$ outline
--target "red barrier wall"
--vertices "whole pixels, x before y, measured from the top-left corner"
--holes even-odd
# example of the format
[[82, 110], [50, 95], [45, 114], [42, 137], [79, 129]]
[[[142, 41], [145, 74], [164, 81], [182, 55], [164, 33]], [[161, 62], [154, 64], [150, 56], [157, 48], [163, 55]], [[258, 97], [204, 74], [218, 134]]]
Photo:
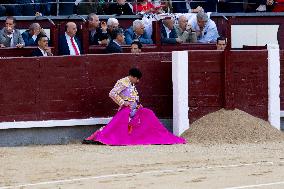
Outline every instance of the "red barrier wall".
[[234, 101], [235, 107], [256, 116], [265, 120], [268, 120], [268, 66], [268, 61], [267, 59], [268, 55], [267, 50], [258, 50], [254, 51], [232, 51], [230, 56], [230, 60], [233, 66], [233, 75]]
[[190, 105], [189, 112], [190, 122], [191, 122], [207, 114], [215, 111], [221, 108], [223, 104], [223, 96], [222, 92], [224, 88], [223, 85], [223, 79], [224, 72], [223, 68], [224, 60], [223, 52], [219, 51], [190, 51], [188, 57], [189, 55], [189, 107]]
[[[110, 90], [118, 79], [127, 75], [130, 67], [137, 66], [142, 70], [143, 76], [138, 88], [143, 106], [153, 109], [159, 118], [172, 118], [172, 94], [171, 53], [143, 53], [141, 54], [126, 54], [71, 56], [61, 57], [21, 58], [0, 59], [0, 121], [23, 121], [84, 118], [95, 117], [106, 117], [113, 116], [116, 111], [117, 107], [108, 96]], [[267, 51], [233, 51], [229, 53], [218, 51], [200, 51], [189, 51], [189, 116], [191, 122], [209, 113], [224, 107], [227, 102], [240, 109], [267, 120]], [[226, 88], [225, 81], [232, 82], [231, 88]], [[224, 65], [229, 63], [234, 66], [228, 67]], [[233, 98], [224, 94], [233, 94]], [[227, 73], [233, 73], [229, 77]]]

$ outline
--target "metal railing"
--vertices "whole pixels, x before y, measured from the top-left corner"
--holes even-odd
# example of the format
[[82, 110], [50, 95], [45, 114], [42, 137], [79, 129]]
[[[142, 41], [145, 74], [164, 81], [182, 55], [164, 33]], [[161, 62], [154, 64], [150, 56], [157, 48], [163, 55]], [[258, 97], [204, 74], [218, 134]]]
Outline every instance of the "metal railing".
[[[64, 15], [77, 14], [77, 11], [76, 11], [79, 6], [87, 5], [94, 6], [106, 6], [107, 4], [116, 3], [112, 0], [96, 0], [93, 2], [84, 2], [86, 1], [81, 2], [80, 0], [72, 0], [72, 2], [65, 0], [47, 0], [47, 2], [42, 3], [38, 3], [36, 0], [34, 3], [18, 4], [14, 3], [6, 4], [2, 4], [0, 3], [3, 7], [13, 7], [18, 11], [20, 7], [35, 6], [39, 6], [44, 9], [44, 7], [50, 11], [46, 14], [42, 12], [38, 12], [41, 13], [40, 15], [50, 16], [49, 15], [55, 16]], [[186, 1], [178, 0], [166, 1], [168, 0], [164, 0], [160, 1], [157, 1], [162, 4], [169, 3], [170, 7], [169, 8], [166, 12], [168, 13], [172, 12], [172, 7], [173, 3], [186, 3], [186, 2], [190, 3], [189, 5], [195, 4], [193, 5], [195, 6], [200, 5], [204, 5], [208, 2], [205, 0], [192, 0]], [[244, 1], [234, 2], [228, 2], [228, 4], [234, 5], [238, 4], [247, 5], [256, 4], [254, 3], [249, 3], [248, 0], [242, 0]], [[62, 14], [61, 10], [65, 10], [63, 9], [69, 9], [70, 13], [68, 14]], [[212, 12], [218, 12], [218, 3], [215, 3], [215, 7], [211, 7], [216, 10], [214, 11]], [[134, 0], [129, 2], [133, 6], [137, 4], [137, 0]], [[22, 15], [25, 16], [33, 16], [31, 15]], [[155, 1], [152, 2], [155, 3]], [[134, 13], [135, 14], [138, 12]]]

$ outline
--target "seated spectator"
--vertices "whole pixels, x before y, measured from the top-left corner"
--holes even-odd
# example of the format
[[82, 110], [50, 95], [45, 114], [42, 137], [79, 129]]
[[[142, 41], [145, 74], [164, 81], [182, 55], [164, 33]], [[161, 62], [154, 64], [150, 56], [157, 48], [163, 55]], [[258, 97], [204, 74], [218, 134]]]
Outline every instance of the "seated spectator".
[[138, 41], [143, 44], [153, 44], [153, 39], [152, 41], [151, 36], [146, 33], [144, 25], [142, 21], [137, 19], [133, 22], [133, 26], [132, 26], [125, 31], [125, 40], [126, 44], [130, 44], [134, 41]]
[[77, 27], [75, 23], [73, 22], [68, 22], [65, 27], [65, 34], [60, 36], [59, 41], [59, 55], [80, 55], [82, 52], [81, 48], [81, 44], [79, 40], [76, 36], [77, 31]]
[[142, 14], [147, 13], [145, 14], [149, 13], [153, 13], [157, 12], [154, 10], [156, 10], [153, 4], [147, 0], [137, 0], [137, 5], [136, 3], [133, 7], [133, 11], [135, 14], [140, 13]]
[[108, 9], [107, 14], [112, 15], [110, 14], [121, 15], [133, 15], [132, 9], [131, 8], [129, 4], [125, 2], [127, 1], [125, 0], [117, 0], [117, 3], [113, 3], [109, 5]]
[[[114, 29], [118, 29], [119, 27], [119, 23], [117, 19], [115, 18], [109, 18], [107, 21], [107, 30], [108, 38], [106, 42], [106, 44], [110, 43], [108, 42], [111, 41], [111, 34]], [[103, 42], [105, 42], [104, 40]]]
[[19, 30], [14, 28], [16, 24], [16, 20], [14, 17], [10, 16], [6, 17], [5, 26], [0, 32], [0, 47], [15, 47], [20, 48], [24, 47], [25, 43]]
[[36, 49], [32, 52], [32, 56], [53, 56], [52, 51], [51, 53], [51, 48], [48, 47], [48, 41], [49, 41], [47, 36], [43, 34], [39, 34], [37, 38], [38, 48]]
[[142, 49], [142, 44], [138, 41], [133, 41], [131, 44], [131, 53], [140, 53]]
[[174, 27], [174, 21], [172, 17], [167, 17], [161, 22], [163, 23], [161, 29], [161, 42], [164, 44], [173, 44], [182, 43], [182, 40], [178, 38], [176, 31]]
[[107, 21], [107, 26], [109, 31], [107, 32], [112, 32], [113, 29], [118, 29], [119, 27], [119, 21], [115, 18], [109, 18]]
[[121, 46], [124, 42], [124, 33], [122, 29], [120, 28], [116, 29], [114, 29], [111, 33], [111, 40], [106, 48], [106, 53], [121, 53], [123, 52]]
[[102, 1], [92, 0], [83, 0], [78, 4], [77, 9], [77, 13], [80, 15], [87, 15], [91, 13], [95, 13], [96, 14], [101, 15], [105, 14], [104, 9], [104, 4], [105, 4], [104, 0], [103, 1], [102, 3]]
[[218, 37], [217, 40], [216, 46], [217, 50], [225, 50], [226, 46], [227, 46], [227, 42], [226, 38], [222, 37]]
[[192, 19], [190, 24], [191, 24], [193, 30], [196, 31], [197, 39], [197, 41], [201, 43], [205, 43], [216, 42], [216, 41], [219, 36], [217, 28], [215, 22], [208, 18], [208, 16], [205, 12], [201, 11], [197, 13], [196, 18]]
[[90, 45], [97, 45], [102, 44], [106, 45], [107, 43], [108, 36], [107, 29], [107, 24], [104, 22], [103, 21], [100, 28], [100, 22], [99, 18], [96, 14], [92, 13], [90, 14], [89, 14], [87, 18], [90, 35], [89, 39], [90, 43]]
[[45, 35], [45, 33], [43, 29], [41, 27], [39, 23], [32, 23], [29, 28], [29, 29], [22, 33], [22, 37], [25, 43], [25, 46], [37, 46], [37, 41], [36, 43], [37, 37], [40, 33]]
[[193, 31], [191, 26], [192, 25], [188, 24], [188, 20], [185, 15], [181, 15], [178, 20], [178, 25], [175, 27], [178, 38], [182, 40], [183, 43], [193, 43], [197, 42], [197, 39], [195, 31]]

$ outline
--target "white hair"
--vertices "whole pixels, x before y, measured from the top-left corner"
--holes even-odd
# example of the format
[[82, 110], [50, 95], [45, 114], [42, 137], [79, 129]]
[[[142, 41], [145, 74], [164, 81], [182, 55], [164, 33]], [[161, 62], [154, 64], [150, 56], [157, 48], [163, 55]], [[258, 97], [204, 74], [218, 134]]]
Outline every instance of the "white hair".
[[107, 21], [107, 26], [111, 26], [116, 23], [119, 24], [118, 20], [115, 18], [109, 18]]
[[133, 30], [137, 30], [135, 29], [142, 25], [143, 26], [144, 25], [142, 20], [137, 19], [133, 21]]

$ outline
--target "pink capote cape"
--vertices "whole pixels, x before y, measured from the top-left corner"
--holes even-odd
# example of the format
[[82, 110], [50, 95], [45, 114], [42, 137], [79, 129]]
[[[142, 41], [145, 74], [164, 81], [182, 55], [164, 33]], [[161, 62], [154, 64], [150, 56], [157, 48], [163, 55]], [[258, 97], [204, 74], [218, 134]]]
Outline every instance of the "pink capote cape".
[[116, 114], [108, 124], [97, 131], [84, 140], [90, 141], [99, 142], [103, 144], [110, 145], [139, 145], [162, 144], [182, 144], [186, 143], [186, 140], [180, 137], [178, 137], [172, 134], [163, 126], [155, 115], [152, 110], [145, 108], [139, 108], [134, 117], [129, 121], [130, 107], [125, 107], [116, 113]]

